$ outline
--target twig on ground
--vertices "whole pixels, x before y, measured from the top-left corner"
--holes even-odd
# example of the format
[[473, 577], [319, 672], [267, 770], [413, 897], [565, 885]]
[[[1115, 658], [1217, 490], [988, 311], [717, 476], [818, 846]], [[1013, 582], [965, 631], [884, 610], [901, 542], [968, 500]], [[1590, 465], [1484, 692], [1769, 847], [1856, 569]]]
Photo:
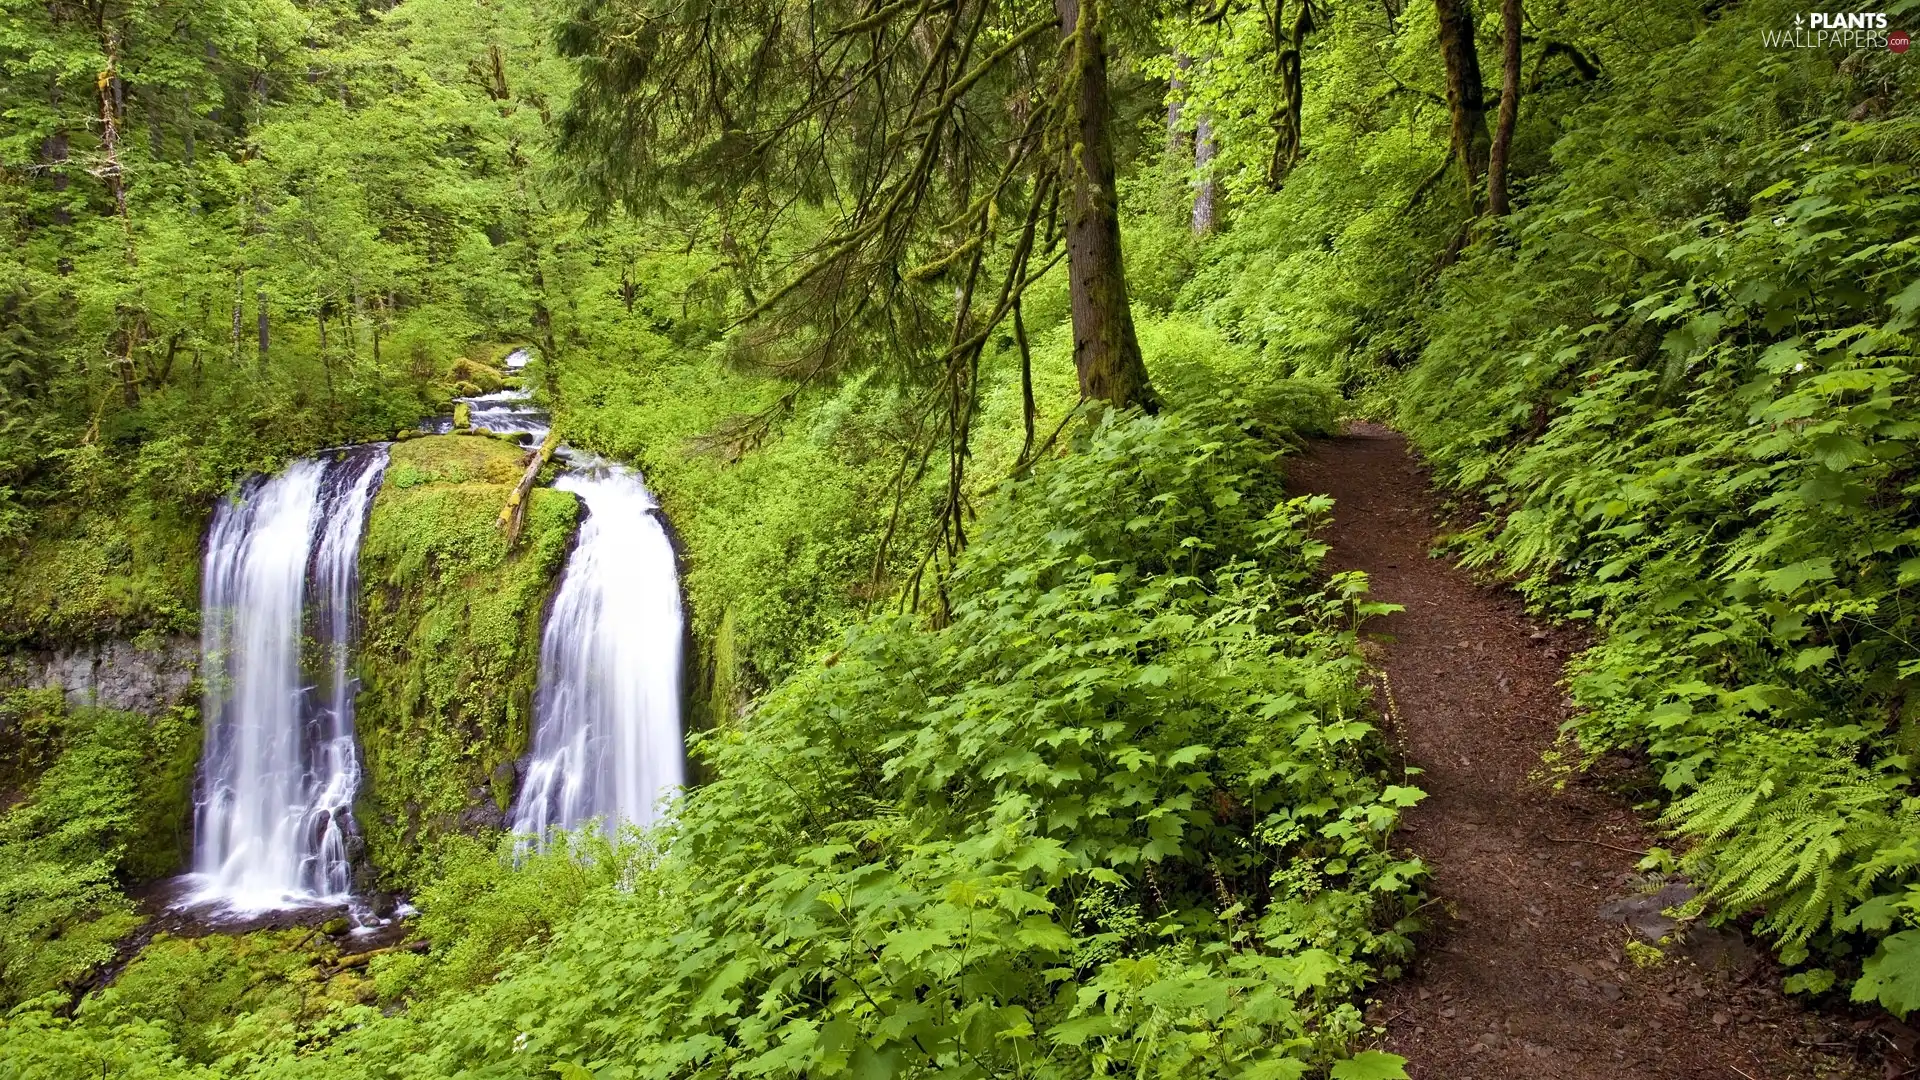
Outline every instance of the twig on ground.
[[1553, 842], [1564, 843], [1576, 843], [1593, 845], [1624, 853], [1645, 857], [1650, 853], [1645, 850], [1636, 849], [1595, 840], [1580, 838], [1569, 838], [1548, 836], [1543, 838]]

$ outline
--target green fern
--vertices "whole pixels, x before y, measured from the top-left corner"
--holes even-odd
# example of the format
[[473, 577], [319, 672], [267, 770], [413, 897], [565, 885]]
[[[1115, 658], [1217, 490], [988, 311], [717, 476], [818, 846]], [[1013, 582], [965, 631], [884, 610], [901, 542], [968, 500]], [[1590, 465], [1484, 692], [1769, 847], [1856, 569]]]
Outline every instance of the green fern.
[[1679, 831], [1699, 843], [1683, 864], [1703, 884], [1705, 897], [1731, 912], [1764, 910], [1763, 927], [1789, 945], [1803, 944], [1894, 881], [1906, 879], [1920, 863], [1920, 854], [1904, 838], [1920, 828], [1920, 814], [1893, 789], [1891, 781], [1850, 763], [1817, 756], [1796, 745], [1792, 754], [1768, 755], [1765, 767], [1729, 769], [1674, 805], [1668, 815]]

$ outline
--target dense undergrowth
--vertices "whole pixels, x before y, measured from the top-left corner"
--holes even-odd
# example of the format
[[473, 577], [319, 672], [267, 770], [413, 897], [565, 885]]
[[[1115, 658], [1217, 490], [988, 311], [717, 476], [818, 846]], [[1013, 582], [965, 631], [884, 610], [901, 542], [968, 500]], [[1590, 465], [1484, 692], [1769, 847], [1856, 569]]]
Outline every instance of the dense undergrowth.
[[[1243, 402], [1196, 405], [1156, 418], [1113, 414], [995, 501], [952, 581], [952, 620], [937, 630], [916, 616], [875, 616], [766, 697], [748, 731], [720, 729], [697, 743], [718, 780], [688, 794], [668, 831], [640, 847], [597, 855], [600, 877], [557, 855], [541, 865], [585, 888], [565, 907], [487, 854], [418, 897], [450, 951], [380, 963], [374, 981], [413, 1007], [395, 1017], [346, 1006], [273, 1048], [220, 1061], [221, 1074], [435, 1076], [473, 1069], [509, 1075], [987, 1075], [1015, 1067], [1031, 1075], [1080, 1075], [1122, 1060], [1136, 1076], [1301, 1076], [1352, 1056], [1367, 1035], [1353, 995], [1406, 961], [1419, 865], [1391, 850], [1393, 823], [1419, 792], [1396, 782], [1361, 690], [1354, 627], [1374, 610], [1357, 575], [1320, 576], [1322, 500], [1283, 498], [1274, 457]], [[10, 1024], [3, 1049], [25, 1076], [57, 1076], [94, 1037], [156, 1076], [189, 1073], [186, 1050], [147, 1028], [91, 1024], [85, 1012], [73, 1022], [27, 1017]], [[1314, 407], [1258, 424], [1271, 434], [1331, 418], [1326, 399], [1305, 387], [1289, 395]], [[1335, 1076], [1398, 1076], [1393, 1058], [1366, 1051]], [[508, 929], [498, 954], [460, 944], [467, 922]]]
[[120, 888], [122, 882], [164, 872], [179, 860], [200, 730], [189, 714], [158, 718], [103, 709], [72, 709], [56, 691], [17, 691], [0, 697], [0, 768], [7, 805], [0, 812], [0, 1008], [9, 1008], [30, 997], [75, 988], [116, 952], [117, 943], [143, 921]]
[[1600, 641], [1573, 666], [1575, 760], [1619, 751], [1648, 765], [1687, 870], [1706, 886], [1705, 911], [1720, 919], [1752, 916], [1796, 966], [1789, 988], [1816, 991], [1852, 982], [1854, 996], [1903, 1012], [1920, 1005], [1920, 800], [1914, 795], [1920, 718], [1920, 541], [1916, 325], [1920, 325], [1920, 184], [1915, 178], [1916, 68], [1891, 51], [1773, 49], [1762, 33], [1791, 23], [1789, 4], [1740, 4], [1692, 19], [1677, 8], [1529, 4], [1543, 35], [1589, 47], [1598, 77], [1549, 79], [1524, 98], [1515, 151], [1522, 188], [1512, 217], [1479, 224], [1454, 265], [1443, 254], [1464, 214], [1422, 186], [1445, 131], [1392, 130], [1354, 102], [1395, 98], [1362, 61], [1396, 58], [1349, 21], [1331, 29], [1316, 104], [1326, 125], [1360, 127], [1368, 137], [1317, 149], [1278, 195], [1253, 197], [1230, 233], [1209, 246], [1178, 304], [1289, 370], [1338, 379], [1371, 410], [1403, 425], [1446, 486], [1484, 514], [1456, 540], [1465, 562], [1514, 580], [1542, 610], [1595, 625]]
[[[1470, 563], [1501, 567], [1553, 611], [1600, 621], [1606, 637], [1578, 663], [1571, 688], [1585, 712], [1574, 727], [1584, 752], [1643, 751], [1676, 801], [1667, 818], [1688, 843], [1687, 863], [1726, 914], [1756, 911], [1791, 960], [1814, 963], [1797, 984], [1821, 990], [1887, 933], [1855, 993], [1902, 1011], [1920, 1005], [1906, 972], [1920, 972], [1920, 934], [1911, 934], [1920, 804], [1911, 793], [1920, 701], [1920, 534], [1915, 329], [1920, 321], [1920, 189], [1910, 155], [1920, 116], [1836, 123], [1809, 109], [1745, 134], [1719, 164], [1727, 189], [1707, 197], [1640, 193], [1644, 215], [1592, 221], [1606, 179], [1572, 167], [1562, 191], [1517, 222], [1518, 246], [1472, 258], [1452, 285], [1478, 309], [1474, 327], [1443, 317], [1421, 365], [1409, 376], [1403, 414], [1445, 479], [1490, 501], [1497, 515], [1463, 537]], [[1718, 110], [1690, 121], [1703, 140], [1749, 124], [1742, 115]], [[1698, 46], [1673, 59], [1697, 70], [1720, 61]]]
[[[759, 265], [701, 227], [590, 222], [548, 201], [543, 127], [573, 78], [542, 45], [562, 4], [319, 5], [298, 52], [286, 5], [235, 0], [189, 13], [232, 16], [168, 78], [136, 80], [131, 276], [106, 188], [40, 158], [57, 125], [39, 112], [6, 161], [36, 161], [3, 206], [17, 241], [0, 298], [0, 646], [193, 631], [193, 568], [208, 506], [238, 476], [319, 446], [392, 434], [457, 389], [481, 389], [503, 341], [539, 353], [528, 375], [574, 445], [641, 465], [674, 521], [686, 558], [708, 783], [664, 832], [516, 862], [463, 833], [496, 824], [524, 744], [542, 602], [578, 512], [570, 496], [537, 492], [526, 536], [509, 552], [493, 526], [519, 455], [485, 438], [401, 442], [368, 531], [362, 734], [369, 792], [358, 811], [376, 863], [410, 887], [430, 950], [345, 969], [326, 934], [157, 940], [106, 989], [75, 1006], [70, 993], [133, 925], [123, 885], [170, 870], [195, 736], [187, 719], [67, 712], [51, 696], [7, 698], [3, 718], [20, 738], [0, 822], [0, 1053], [23, 1076], [1396, 1076], [1368, 1042], [1356, 1001], [1407, 961], [1419, 866], [1389, 849], [1397, 812], [1416, 799], [1369, 725], [1352, 634], [1371, 610], [1361, 581], [1320, 575], [1315, 500], [1284, 500], [1273, 455], [1348, 408], [1396, 420], [1473, 515], [1455, 549], [1468, 563], [1517, 582], [1536, 605], [1591, 624], [1599, 643], [1575, 664], [1573, 758], [1636, 762], [1660, 793], [1710, 917], [1752, 918], [1783, 947], [1795, 989], [1920, 1007], [1920, 95], [1912, 60], [1891, 54], [1773, 49], [1761, 33], [1789, 24], [1784, 1], [1707, 6], [1580, 0], [1529, 3], [1513, 214], [1475, 218], [1448, 170], [1447, 110], [1429, 6], [1330, 4], [1308, 31], [1302, 81], [1307, 152], [1275, 176], [1277, 73], [1252, 8], [1130, 29], [1155, 48], [1144, 67], [1115, 66], [1134, 132], [1121, 147], [1132, 307], [1164, 411], [1068, 426], [1029, 477], [1020, 351], [1030, 350], [1040, 440], [1077, 406], [1065, 284], [1043, 276], [1023, 298], [1026, 342], [1002, 326], [970, 376], [979, 380], [963, 491], [971, 544], [945, 579], [897, 614], [944, 493], [939, 475], [898, 482], [919, 445], [926, 375], [874, 362], [796, 386], [730, 321], [794, 237], [763, 238]], [[115, 380], [128, 304], [146, 304], [136, 402]], [[1197, 239], [1190, 226], [1194, 185], [1211, 182], [1224, 229]], [[1182, 72], [1184, 120], [1162, 113], [1147, 76]], [[10, 67], [4, 90], [39, 109], [46, 70]], [[157, 108], [145, 88], [210, 91], [200, 104]], [[1215, 156], [1192, 168], [1196, 115], [1208, 117]], [[65, 39], [90, 86], [98, 49]]]

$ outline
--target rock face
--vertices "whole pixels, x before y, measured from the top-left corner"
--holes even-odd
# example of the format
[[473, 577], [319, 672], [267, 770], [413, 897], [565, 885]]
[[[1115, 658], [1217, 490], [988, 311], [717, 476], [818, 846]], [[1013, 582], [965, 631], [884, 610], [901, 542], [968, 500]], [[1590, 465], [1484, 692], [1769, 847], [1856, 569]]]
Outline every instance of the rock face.
[[22, 652], [0, 657], [0, 688], [33, 688], [62, 687], [70, 704], [154, 714], [189, 700], [198, 662], [199, 642], [188, 636], [168, 636], [149, 643], [115, 638], [65, 649]]
[[536, 487], [529, 493], [524, 530], [511, 546], [497, 522], [527, 464], [525, 450], [506, 442], [468, 435], [422, 436], [396, 445], [370, 516], [361, 552], [363, 630], [355, 666], [361, 681], [355, 725], [367, 768], [355, 812], [383, 888], [417, 884], [445, 835], [502, 828], [517, 785], [515, 766], [530, 746], [543, 614], [561, 573], [580, 518], [579, 499], [571, 492]]

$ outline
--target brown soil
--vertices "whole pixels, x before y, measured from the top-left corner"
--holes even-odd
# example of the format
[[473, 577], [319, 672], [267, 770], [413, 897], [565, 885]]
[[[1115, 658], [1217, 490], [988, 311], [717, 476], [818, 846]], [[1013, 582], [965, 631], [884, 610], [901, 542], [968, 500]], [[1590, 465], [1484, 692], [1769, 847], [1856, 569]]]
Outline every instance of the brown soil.
[[[1431, 867], [1434, 896], [1420, 962], [1410, 977], [1387, 987], [1370, 1015], [1386, 1027], [1385, 1048], [1406, 1057], [1413, 1080], [1700, 1080], [1766, 1080], [1883, 1075], [1863, 1064], [1864, 1026], [1806, 1010], [1779, 993], [1780, 972], [1735, 932], [1698, 927], [1680, 932], [1660, 918], [1661, 901], [1634, 898], [1665, 883], [1636, 873], [1637, 855], [1658, 841], [1629, 807], [1588, 777], [1574, 777], [1558, 788], [1542, 774], [1569, 706], [1560, 685], [1565, 658], [1581, 646], [1577, 636], [1530, 621], [1513, 595], [1478, 585], [1464, 571], [1428, 555], [1438, 516], [1425, 476], [1397, 432], [1359, 423], [1289, 464], [1290, 487], [1336, 498], [1330, 567], [1368, 571], [1374, 596], [1406, 609], [1374, 623], [1383, 709], [1428, 798], [1408, 814], [1400, 839]], [[1625, 947], [1636, 933], [1670, 939], [1667, 959], [1643, 967]]]

